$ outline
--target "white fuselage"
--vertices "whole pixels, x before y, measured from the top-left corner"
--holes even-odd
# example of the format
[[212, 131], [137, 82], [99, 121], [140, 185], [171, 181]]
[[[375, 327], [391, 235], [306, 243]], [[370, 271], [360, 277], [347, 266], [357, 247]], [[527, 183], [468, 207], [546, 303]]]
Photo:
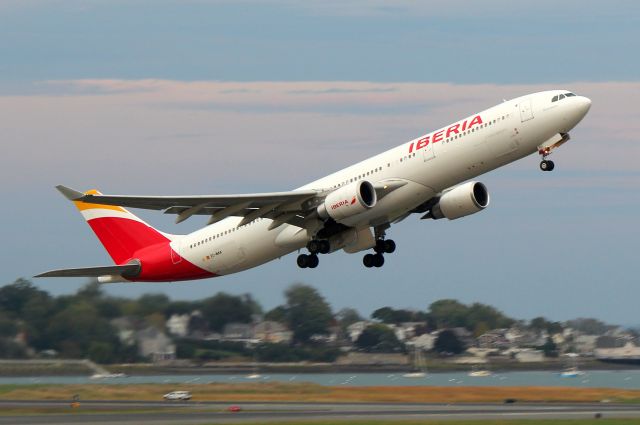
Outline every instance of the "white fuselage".
[[[585, 115], [590, 103], [588, 99], [578, 96], [568, 97], [561, 101], [552, 102], [552, 97], [567, 91], [554, 90], [532, 94], [507, 101], [433, 132], [415, 139], [308, 184], [298, 189], [331, 190], [361, 179], [374, 183], [390, 179], [401, 179], [407, 183], [383, 198], [372, 208], [358, 218], [359, 222], [352, 225], [356, 230], [391, 222], [403, 217], [417, 207], [445, 190], [477, 176], [537, 152], [573, 128]], [[172, 248], [188, 261], [217, 275], [231, 274], [257, 266], [304, 247], [310, 237], [305, 229], [286, 224], [269, 231], [270, 219], [259, 219], [241, 227], [236, 227], [243, 218], [231, 217], [171, 241]]]

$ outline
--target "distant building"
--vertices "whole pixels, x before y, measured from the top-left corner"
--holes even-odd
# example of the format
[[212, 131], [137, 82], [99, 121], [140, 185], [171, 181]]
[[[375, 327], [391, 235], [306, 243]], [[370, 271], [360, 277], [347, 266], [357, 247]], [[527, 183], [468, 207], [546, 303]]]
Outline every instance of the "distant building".
[[478, 347], [484, 349], [495, 349], [502, 350], [510, 348], [512, 346], [512, 342], [506, 337], [507, 329], [496, 329], [485, 333], [479, 336], [476, 341]]
[[169, 337], [163, 332], [154, 327], [149, 327], [140, 331], [136, 332], [135, 336], [138, 344], [138, 351], [140, 356], [147, 358], [154, 362], [160, 362], [174, 360], [176, 356], [176, 348]]
[[222, 334], [222, 338], [223, 340], [240, 342], [251, 343], [257, 342], [254, 336], [253, 325], [245, 323], [229, 323], [224, 326]]
[[367, 327], [371, 324], [371, 322], [365, 321], [360, 321], [352, 324], [347, 327], [347, 334], [349, 338], [352, 342], [354, 342], [358, 339], [360, 335], [364, 330]]
[[584, 354], [592, 354], [596, 347], [596, 343], [599, 336], [595, 335], [575, 335], [573, 341], [573, 345], [577, 353]]
[[180, 315], [174, 314], [166, 321], [166, 326], [169, 333], [178, 337], [184, 337], [188, 335], [189, 331], [189, 323], [192, 315], [186, 314]]
[[624, 347], [627, 341], [626, 339], [618, 336], [610, 335], [599, 336], [596, 340], [596, 349], [609, 348], [619, 348]]
[[136, 326], [135, 322], [132, 318], [128, 317], [121, 317], [113, 319], [110, 323], [117, 331], [119, 340], [126, 345], [131, 345], [135, 344], [136, 340], [135, 330]]
[[288, 343], [291, 341], [293, 334], [286, 326], [278, 322], [272, 321], [264, 321], [256, 323], [253, 329], [253, 338], [254, 338], [262, 342], [273, 343]]
[[515, 359], [519, 362], [524, 363], [528, 363], [543, 362], [545, 359], [544, 352], [540, 350], [527, 349], [523, 349], [515, 353]]
[[437, 336], [432, 334], [423, 334], [419, 336], [413, 338], [406, 344], [425, 351], [429, 351], [433, 349], [435, 341], [437, 338]]
[[465, 328], [463, 327], [457, 327], [455, 328], [450, 328], [449, 330], [453, 331], [457, 338], [467, 347], [471, 346], [473, 345], [475, 341], [474, 342], [473, 334]]
[[610, 348], [599, 348], [595, 349], [595, 357], [600, 360], [627, 363], [633, 363], [637, 364], [640, 363], [640, 347], [638, 347], [634, 344], [629, 342], [622, 347]]

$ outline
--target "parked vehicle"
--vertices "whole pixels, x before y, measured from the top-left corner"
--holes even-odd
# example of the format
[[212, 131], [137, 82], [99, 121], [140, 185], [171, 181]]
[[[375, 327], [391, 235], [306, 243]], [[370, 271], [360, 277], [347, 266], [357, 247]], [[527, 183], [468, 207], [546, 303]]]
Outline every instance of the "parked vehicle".
[[184, 401], [189, 400], [193, 397], [192, 396], [191, 392], [187, 391], [173, 391], [168, 393], [163, 396], [164, 399], [170, 401], [175, 401], [182, 400]]

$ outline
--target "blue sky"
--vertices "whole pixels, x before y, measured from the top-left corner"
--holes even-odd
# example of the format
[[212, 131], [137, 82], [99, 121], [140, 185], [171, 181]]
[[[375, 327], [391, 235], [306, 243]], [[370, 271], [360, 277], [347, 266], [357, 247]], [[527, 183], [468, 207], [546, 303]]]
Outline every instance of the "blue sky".
[[[453, 222], [420, 221], [413, 216], [390, 231], [400, 248], [380, 271], [363, 269], [360, 255], [337, 254], [323, 257], [317, 270], [299, 270], [292, 255], [236, 276], [189, 283], [109, 286], [109, 293], [133, 297], [145, 292], [164, 292], [175, 298], [202, 298], [218, 292], [253, 293], [268, 309], [282, 302], [282, 290], [295, 281], [315, 285], [335, 307], [354, 306], [365, 315], [383, 305], [423, 309], [440, 297], [489, 303], [518, 318], [542, 315], [558, 320], [589, 316], [624, 324], [640, 324], [636, 301], [640, 295], [636, 258], [640, 237], [636, 214], [640, 207], [639, 124], [640, 4], [634, 1], [541, 1], [525, 5], [507, 1], [464, 2], [356, 1], [295, 2], [291, 1], [8, 1], [0, 2], [0, 194], [5, 201], [0, 213], [2, 284], [52, 268], [105, 264], [110, 260], [76, 211], [52, 187], [60, 182], [83, 190], [94, 186], [111, 193], [154, 194], [230, 193], [287, 190], [508, 98], [543, 89], [567, 88], [588, 96], [595, 102], [587, 118], [572, 133], [572, 141], [555, 153], [556, 171], [542, 174], [537, 169], [538, 158], [531, 157], [479, 178], [489, 187], [493, 204], [483, 213]], [[141, 216], [158, 227], [175, 233], [191, 231], [205, 222], [194, 219], [177, 226], [159, 213], [140, 212]], [[47, 279], [35, 283], [55, 294], [74, 292], [84, 281]]]

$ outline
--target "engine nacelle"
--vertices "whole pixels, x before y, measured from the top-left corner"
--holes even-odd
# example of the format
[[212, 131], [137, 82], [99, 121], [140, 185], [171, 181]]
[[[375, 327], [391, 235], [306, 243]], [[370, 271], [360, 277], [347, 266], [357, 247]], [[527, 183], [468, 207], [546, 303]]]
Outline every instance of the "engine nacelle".
[[435, 219], [445, 218], [452, 220], [476, 213], [486, 208], [489, 204], [490, 198], [486, 186], [479, 182], [472, 181], [461, 185], [443, 194], [438, 202], [432, 207], [428, 217]]
[[357, 181], [337, 189], [329, 194], [321, 205], [318, 206], [317, 211], [320, 218], [325, 219], [331, 218], [339, 223], [343, 220], [361, 213], [375, 206], [377, 200], [377, 196], [373, 185], [367, 181]]

